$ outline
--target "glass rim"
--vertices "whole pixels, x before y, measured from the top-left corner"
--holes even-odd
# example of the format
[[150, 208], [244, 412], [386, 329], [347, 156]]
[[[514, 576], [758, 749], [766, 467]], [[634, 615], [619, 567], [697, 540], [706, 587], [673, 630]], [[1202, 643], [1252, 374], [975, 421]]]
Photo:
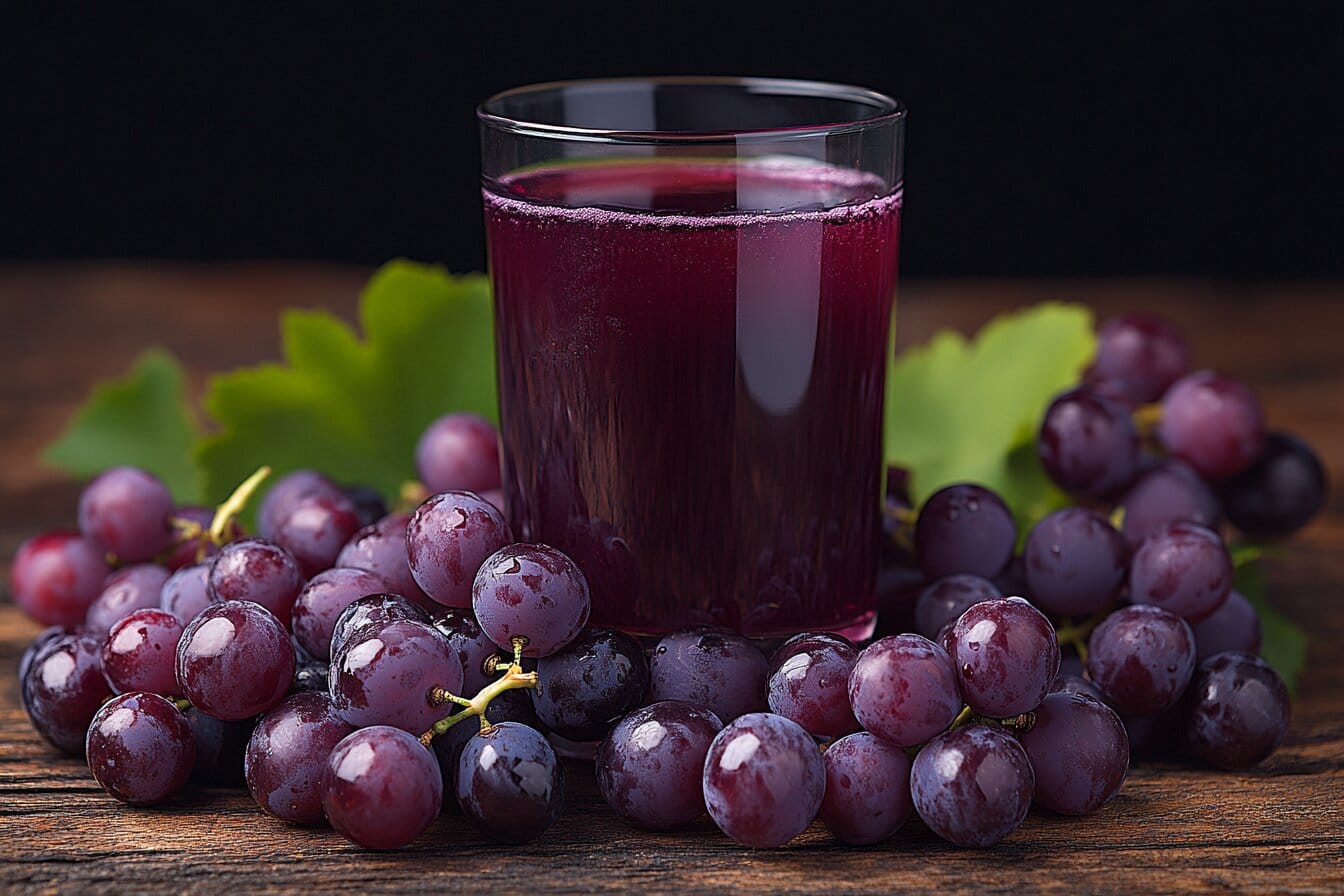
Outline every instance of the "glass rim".
[[[788, 139], [858, 132], [903, 120], [908, 112], [901, 101], [869, 88], [835, 82], [779, 78], [702, 76], [652, 76], [556, 80], [520, 86], [496, 93], [481, 102], [476, 111], [482, 126], [515, 135], [581, 142], [687, 144], [746, 139]], [[840, 100], [870, 106], [874, 114], [825, 123], [775, 127], [701, 131], [604, 129], [532, 121], [503, 114], [500, 105], [509, 99], [561, 88], [620, 84], [719, 87], [737, 88], [747, 94], [756, 93]]]

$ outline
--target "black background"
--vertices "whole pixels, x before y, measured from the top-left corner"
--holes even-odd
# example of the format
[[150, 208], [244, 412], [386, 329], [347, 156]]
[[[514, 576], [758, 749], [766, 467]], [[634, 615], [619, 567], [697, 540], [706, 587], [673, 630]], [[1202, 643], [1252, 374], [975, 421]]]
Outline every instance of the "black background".
[[0, 65], [4, 103], [0, 149], [0, 257], [8, 259], [131, 258], [304, 258], [372, 263], [400, 254], [467, 270], [482, 267], [475, 103], [498, 89], [541, 80], [602, 75], [704, 73], [806, 77], [859, 83], [899, 95], [910, 107], [903, 276], [1181, 274], [1260, 278], [1340, 276], [1344, 266], [1344, 3], [812, 3], [797, 10], [781, 4], [590, 4], [449, 1], [424, 4], [308, 5], [278, 4], [36, 5], [6, 14]]

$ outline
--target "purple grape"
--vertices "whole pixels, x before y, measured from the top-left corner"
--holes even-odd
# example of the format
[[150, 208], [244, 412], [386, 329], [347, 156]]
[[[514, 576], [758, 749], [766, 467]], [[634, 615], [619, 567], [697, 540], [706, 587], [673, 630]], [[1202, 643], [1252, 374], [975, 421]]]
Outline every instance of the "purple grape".
[[1066, 508], [1046, 516], [1031, 530], [1024, 547], [1025, 568], [1029, 594], [1034, 604], [1046, 612], [1067, 616], [1088, 616], [1109, 606], [1116, 598], [1124, 582], [1128, 563], [1128, 547], [1122, 535], [1101, 515], [1083, 508]]
[[337, 620], [347, 607], [362, 597], [385, 593], [388, 589], [387, 583], [373, 573], [360, 569], [338, 567], [319, 573], [306, 584], [294, 603], [291, 624], [294, 636], [312, 658], [329, 661], [333, 629]]
[[261, 718], [247, 743], [242, 767], [248, 789], [259, 807], [278, 818], [296, 824], [315, 824], [323, 821], [323, 779], [329, 758], [337, 744], [356, 730], [337, 716], [327, 695], [309, 691], [291, 695]]
[[961, 711], [962, 703], [952, 662], [943, 648], [918, 635], [904, 634], [883, 638], [871, 644], [860, 653], [848, 685], [850, 700], [856, 718], [865, 729], [898, 746], [909, 747], [924, 743], [947, 728]]
[[587, 629], [563, 649], [537, 662], [538, 686], [530, 692], [538, 718], [550, 731], [574, 741], [595, 741], [605, 736], [622, 717], [642, 704], [651, 674], [643, 650], [633, 638], [619, 631], [595, 628]]
[[748, 713], [727, 724], [713, 739], [704, 764], [703, 793], [707, 811], [721, 830], [735, 841], [756, 848], [771, 848], [784, 845], [804, 831], [819, 812], [826, 784], [826, 772], [816, 742], [797, 724], [776, 714]]
[[1196, 523], [1176, 522], [1161, 528], [1145, 539], [1135, 552], [1130, 565], [1129, 588], [1132, 602], [1136, 604], [1152, 604], [1181, 616], [1192, 622], [1205, 618], [1217, 610], [1227, 598], [1232, 588], [1233, 568], [1229, 553], [1217, 533]]
[[1064, 393], [1053, 400], [1045, 412], [1037, 439], [1037, 454], [1045, 470], [1052, 480], [1067, 492], [1083, 498], [1098, 499], [1107, 497], [1126, 487], [1138, 470], [1140, 444], [1138, 434], [1127, 407], [1085, 388], [1079, 388]]
[[168, 577], [168, 572], [164, 567], [153, 564], [138, 564], [120, 569], [108, 577], [102, 591], [89, 608], [84, 623], [85, 630], [95, 634], [106, 634], [114, 624], [138, 609], [158, 608], [162, 589]]
[[342, 549], [361, 527], [358, 511], [352, 502], [342, 494], [309, 496], [298, 501], [276, 529], [274, 540], [293, 556], [304, 576], [311, 577], [333, 566]]
[[1068, 815], [1084, 815], [1097, 811], [1114, 797], [1125, 779], [1129, 760], [1129, 742], [1125, 727], [1116, 713], [1100, 701], [1074, 693], [1051, 693], [1036, 709], [1034, 725], [1018, 736], [1030, 760], [1035, 777], [1035, 801], [1049, 810]]
[[370, 594], [358, 599], [341, 612], [333, 626], [330, 648], [330, 656], [335, 657], [350, 639], [367, 628], [376, 630], [393, 621], [408, 620], [424, 623], [430, 623], [430, 617], [418, 606], [399, 594]]
[[1259, 652], [1261, 644], [1261, 623], [1256, 609], [1243, 595], [1234, 590], [1219, 608], [1206, 618], [1192, 625], [1196, 648], [1196, 663], [1201, 663], [1215, 654], [1231, 651], [1255, 655]]
[[1052, 685], [1052, 693], [1069, 693], [1083, 695], [1102, 702], [1106, 702], [1104, 694], [1097, 686], [1080, 674], [1059, 674]]
[[1189, 682], [1194, 668], [1195, 654], [1194, 636], [1188, 623], [1180, 617], [1152, 605], [1134, 605], [1117, 610], [1100, 623], [1089, 638], [1087, 666], [1088, 677], [1104, 692], [1109, 704], [1125, 716], [1143, 716], [1156, 714], [1176, 704]]
[[365, 569], [385, 580], [393, 593], [401, 595], [427, 611], [439, 605], [429, 600], [412, 575], [408, 559], [406, 533], [410, 515], [394, 514], [382, 518], [377, 522], [358, 531], [342, 549], [335, 562], [335, 566]]
[[942, 838], [962, 847], [985, 848], [994, 845], [1017, 829], [1028, 814], [1035, 784], [1032, 766], [1022, 745], [1002, 728], [986, 725], [970, 725], [953, 730], [934, 739], [922, 748], [913, 763], [911, 771], [911, 793], [914, 807], [925, 824]]
[[1080, 677], [1085, 675], [1084, 663], [1073, 649], [1065, 649], [1062, 645], [1060, 667], [1057, 677], [1076, 676]]
[[90, 540], [72, 532], [49, 532], [29, 539], [20, 546], [10, 567], [10, 592], [16, 605], [30, 617], [45, 626], [57, 625], [72, 628], [82, 624], [89, 608], [98, 596], [109, 571], [103, 551]]
[[322, 809], [332, 826], [350, 841], [369, 849], [390, 850], [407, 846], [427, 830], [441, 811], [443, 796], [441, 775], [433, 754], [412, 735], [394, 727], [374, 726], [349, 734], [332, 749], [323, 775], [322, 792]]
[[1293, 534], [1313, 518], [1324, 505], [1328, 487], [1325, 472], [1320, 460], [1307, 444], [1292, 435], [1276, 432], [1268, 435], [1262, 452], [1249, 469], [1223, 484], [1220, 492], [1223, 506], [1230, 521], [1249, 536], [1260, 538], [1282, 537]]
[[660, 701], [632, 712], [620, 721], [600, 744], [596, 757], [596, 775], [601, 794], [621, 818], [650, 830], [667, 830], [693, 822], [706, 812], [702, 782], [706, 754], [723, 725], [712, 712], [681, 700]]
[[559, 818], [563, 804], [564, 788], [562, 773], [554, 752], [544, 736], [535, 730], [515, 722], [503, 722], [481, 731], [468, 742], [459, 759], [456, 792], [458, 803], [469, 820], [486, 834], [501, 842], [519, 844], [536, 839]]
[[1192, 686], [1192, 706], [1187, 717], [1185, 732], [1187, 747], [1192, 754], [1214, 765], [1229, 769], [1247, 768], [1261, 762], [1277, 749], [1286, 734], [1291, 714], [1291, 705], [1284, 682], [1263, 659], [1249, 654], [1228, 652], [1215, 655], [1200, 665]]
[[196, 747], [196, 757], [190, 780], [201, 785], [236, 788], [244, 786], [244, 758], [246, 748], [255, 726], [254, 720], [222, 721], [209, 716], [190, 706], [184, 714], [191, 729]]
[[40, 632], [26, 647], [20, 658], [17, 671], [18, 688], [21, 702], [25, 711], [29, 713], [27, 690], [24, 684], [29, 670], [38, 654], [49, 644], [63, 636], [74, 633], [73, 630], [60, 626], [51, 626]]
[[291, 512], [296, 504], [305, 498], [318, 495], [333, 496], [341, 495], [341, 489], [317, 471], [301, 469], [282, 476], [267, 491], [260, 505], [257, 515], [257, 533], [263, 539], [272, 540], [284, 520]]
[[176, 649], [184, 628], [173, 615], [155, 608], [138, 610], [117, 622], [111, 629], [102, 648], [102, 670], [113, 692], [118, 694], [139, 691], [171, 696], [179, 693], [175, 673]]
[[811, 633], [793, 638], [779, 649], [771, 661], [766, 687], [768, 705], [772, 712], [794, 721], [815, 737], [829, 739], [857, 731], [859, 727], [849, 703], [848, 682], [860, 652], [852, 643], [840, 636], [822, 633]]
[[209, 606], [185, 628], [176, 651], [176, 675], [180, 690], [195, 707], [220, 720], [233, 721], [255, 716], [272, 708], [284, 698], [292, 682], [295, 666], [295, 653], [288, 633], [272, 613], [255, 603], [231, 600]]
[[1204, 370], [1185, 376], [1169, 389], [1162, 400], [1162, 418], [1157, 431], [1158, 438], [1169, 453], [1184, 460], [1206, 479], [1221, 480], [1246, 471], [1259, 456], [1265, 443], [1263, 414], [1253, 393], [1241, 382], [1211, 371]]
[[1140, 476], [1122, 498], [1119, 505], [1123, 508], [1122, 531], [1131, 547], [1137, 547], [1147, 537], [1172, 522], [1184, 521], [1196, 523], [1216, 529], [1221, 519], [1221, 510], [1217, 499], [1209, 487], [1190, 466], [1179, 460], [1170, 459]]
[[958, 573], [967, 573], [989, 578], [999, 574], [1010, 560], [1016, 540], [1016, 527], [1010, 512], [999, 496], [980, 486], [969, 484], [947, 486], [933, 494], [920, 509], [915, 528], [914, 545], [920, 567], [927, 579], [934, 580]]
[[482, 629], [501, 649], [512, 651], [512, 638], [519, 637], [525, 640], [523, 656], [541, 658], [556, 652], [575, 639], [588, 620], [591, 604], [587, 581], [575, 562], [556, 549], [540, 544], [513, 544], [500, 549], [485, 560], [476, 576], [472, 589], [472, 608]]
[[462, 691], [463, 669], [458, 658], [441, 635], [430, 624], [408, 620], [396, 620], [377, 628], [365, 628], [351, 638], [334, 658], [331, 666], [330, 693], [336, 712], [344, 721], [356, 727], [387, 725], [419, 735], [452, 712], [452, 707], [431, 702], [430, 693], [436, 686], [456, 695]]
[[501, 513], [495, 506], [471, 493], [456, 491], [433, 495], [418, 508], [407, 526], [405, 535], [408, 560], [414, 579], [426, 595], [442, 605], [463, 608], [472, 607], [473, 582], [486, 559], [514, 541], [512, 531]]
[[161, 588], [158, 607], [174, 615], [185, 628], [203, 609], [217, 601], [209, 594], [208, 581], [211, 563], [202, 563], [180, 568], [171, 574]]
[[1015, 597], [982, 602], [968, 609], [956, 622], [951, 635], [953, 646], [951, 656], [966, 703], [977, 713], [994, 718], [1009, 718], [1034, 709], [1050, 691], [1059, 668], [1060, 652], [1055, 630], [1047, 618], [1023, 599]]
[[842, 738], [831, 744], [822, 756], [827, 780], [819, 816], [833, 836], [845, 843], [853, 845], [871, 845], [890, 838], [903, 826], [913, 812], [910, 785], [911, 762], [904, 749], [894, 746], [867, 732], [858, 732]]
[[490, 422], [474, 414], [456, 413], [438, 418], [428, 426], [418, 441], [415, 453], [415, 461], [419, 478], [429, 492], [465, 491], [477, 493], [500, 488], [502, 483], [498, 432]]
[[[482, 728], [478, 719], [466, 719], [449, 728], [447, 732], [434, 738], [433, 749], [438, 758], [446, 792], [455, 793], [459, 759], [466, 745]], [[496, 725], [506, 722], [516, 722], [544, 734], [527, 689], [514, 689], [502, 692], [490, 700], [483, 717], [488, 725]], [[456, 800], [450, 800], [445, 806], [457, 807]]]
[[767, 707], [765, 682], [768, 668], [767, 658], [750, 640], [726, 629], [698, 628], [667, 635], [658, 642], [651, 656], [648, 701], [683, 700], [710, 711], [726, 724], [746, 713], [764, 711]]
[[469, 697], [476, 694], [498, 676], [499, 672], [490, 673], [486, 672], [486, 663], [493, 657], [499, 657], [499, 647], [486, 636], [470, 611], [450, 608], [443, 611], [434, 618], [432, 623], [461, 661], [464, 672], [463, 694]]
[[1191, 364], [1191, 353], [1184, 336], [1167, 321], [1155, 315], [1131, 313], [1110, 318], [1098, 329], [1098, 348], [1091, 375], [1121, 384], [1134, 402], [1143, 403], [1157, 401], [1174, 382], [1189, 371]]
[[168, 699], [155, 694], [129, 693], [113, 698], [96, 713], [88, 729], [86, 750], [89, 767], [100, 786], [118, 800], [133, 805], [145, 806], [159, 803], [181, 790], [191, 775], [195, 761], [195, 744], [192, 730], [185, 717]]
[[928, 638], [933, 638], [947, 625], [954, 622], [966, 609], [982, 601], [1000, 598], [1005, 594], [998, 586], [979, 576], [960, 574], [943, 578], [929, 585], [921, 591], [915, 605], [914, 616], [915, 627], [918, 633]]
[[387, 516], [388, 508], [382, 494], [372, 487], [356, 484], [346, 486], [341, 489], [342, 493], [354, 507], [359, 521], [359, 528], [363, 528], [374, 524], [379, 520]]
[[104, 550], [113, 554], [123, 563], [137, 563], [149, 560], [170, 546], [173, 536], [169, 520], [175, 505], [167, 487], [153, 475], [138, 468], [123, 466], [106, 470], [92, 481], [84, 490], [79, 499], [78, 518], [80, 531]]
[[89, 724], [101, 704], [110, 694], [101, 666], [102, 639], [88, 634], [68, 634], [52, 639], [33, 657], [23, 680], [23, 704], [36, 731], [59, 750], [75, 756], [82, 753]]
[[303, 577], [295, 559], [281, 546], [259, 539], [247, 539], [225, 546], [213, 562], [208, 577], [208, 593], [216, 601], [249, 601], [267, 609], [287, 628], [290, 623], [293, 605], [303, 584]]

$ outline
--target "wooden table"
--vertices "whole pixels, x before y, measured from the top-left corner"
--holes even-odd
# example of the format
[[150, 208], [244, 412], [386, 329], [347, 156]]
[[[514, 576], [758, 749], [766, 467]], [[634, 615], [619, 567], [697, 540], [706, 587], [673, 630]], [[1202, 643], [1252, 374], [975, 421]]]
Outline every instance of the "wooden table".
[[[1069, 819], [1035, 812], [1016, 834], [990, 852], [950, 848], [914, 820], [893, 842], [867, 849], [841, 849], [818, 824], [786, 849], [765, 853], [739, 848], [705, 822], [686, 834], [654, 835], [627, 828], [600, 802], [587, 767], [570, 764], [567, 814], [538, 844], [519, 848], [500, 847], [479, 837], [459, 816], [447, 815], [411, 850], [384, 855], [359, 850], [328, 830], [292, 828], [262, 814], [243, 792], [190, 789], [164, 807], [137, 811], [116, 803], [95, 785], [82, 761], [59, 757], [34, 734], [18, 705], [14, 668], [27, 639], [38, 629], [7, 603], [0, 607], [0, 888], [38, 892], [363, 892], [372, 890], [605, 892], [634, 887], [642, 892], [909, 891], [1153, 893], [1178, 891], [1344, 893], [1344, 623], [1344, 495], [1337, 491], [1326, 514], [1270, 564], [1274, 600], [1312, 633], [1310, 665], [1301, 684], [1288, 743], [1263, 766], [1245, 773], [1220, 773], [1181, 763], [1138, 764], [1115, 802], [1093, 818]], [[209, 268], [108, 266], [0, 270], [0, 353], [6, 368], [0, 383], [0, 554], [6, 563], [25, 534], [72, 522], [77, 486], [38, 466], [36, 456], [95, 378], [119, 374], [146, 344], [165, 344], [186, 360], [198, 388], [206, 372], [277, 356], [275, 314], [284, 304], [327, 305], [349, 316], [366, 270], [252, 264]], [[1194, 282], [913, 283], [902, 290], [901, 341], [923, 340], [938, 325], [973, 327], [1000, 310], [1049, 298], [1084, 301], [1104, 313], [1135, 307], [1162, 310], [1187, 330], [1202, 364], [1234, 371], [1258, 389], [1275, 424], [1305, 434], [1325, 457], [1337, 483], [1344, 477], [1344, 285], [1230, 287]]]

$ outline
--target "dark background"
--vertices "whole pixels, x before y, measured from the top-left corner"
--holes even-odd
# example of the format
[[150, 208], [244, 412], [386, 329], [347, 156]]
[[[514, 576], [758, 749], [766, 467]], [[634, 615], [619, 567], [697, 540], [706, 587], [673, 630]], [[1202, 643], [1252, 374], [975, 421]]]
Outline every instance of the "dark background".
[[909, 106], [904, 276], [1183, 274], [1246, 278], [1344, 276], [1344, 3], [1163, 4], [888, 2], [816, 3], [799, 12], [781, 4], [597, 4], [445, 1], [431, 4], [368, 4], [362, 9], [277, 4], [37, 6], [6, 13], [1, 49], [0, 258], [301, 258], [372, 263], [400, 254], [468, 270], [482, 267], [475, 103], [500, 88], [565, 77], [666, 73], [750, 74], [843, 80], [901, 96]]

